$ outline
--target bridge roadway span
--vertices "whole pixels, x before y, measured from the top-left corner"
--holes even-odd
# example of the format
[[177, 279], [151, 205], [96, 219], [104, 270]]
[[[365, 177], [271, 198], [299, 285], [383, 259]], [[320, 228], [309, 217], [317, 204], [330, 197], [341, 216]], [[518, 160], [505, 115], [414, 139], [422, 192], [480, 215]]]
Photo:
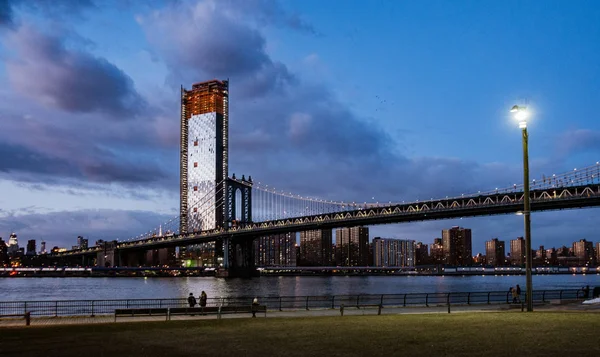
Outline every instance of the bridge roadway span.
[[[507, 214], [514, 214], [523, 209], [523, 192], [507, 192], [483, 195], [453, 198], [379, 206], [334, 213], [327, 213], [303, 217], [282, 219], [253, 223], [242, 227], [169, 236], [155, 237], [129, 242], [120, 242], [117, 246], [118, 250], [141, 249], [154, 249], [173, 246], [182, 246], [211, 241], [227, 237], [234, 238], [256, 237], [274, 234], [304, 231], [309, 230], [409, 222], [467, 217]], [[544, 211], [592, 207], [600, 205], [600, 183], [577, 186], [554, 188], [538, 189], [530, 191], [532, 211]], [[84, 250], [75, 250], [54, 254], [59, 257], [96, 254], [101, 248], [94, 247]]]

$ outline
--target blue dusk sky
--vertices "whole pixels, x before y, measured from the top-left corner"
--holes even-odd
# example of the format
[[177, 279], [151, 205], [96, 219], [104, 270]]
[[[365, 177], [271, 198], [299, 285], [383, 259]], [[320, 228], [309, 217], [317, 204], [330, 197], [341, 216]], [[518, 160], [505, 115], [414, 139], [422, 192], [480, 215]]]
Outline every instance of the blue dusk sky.
[[[11, 231], [17, 232], [23, 245], [26, 239], [46, 240], [49, 246], [72, 246], [78, 234], [94, 239], [124, 239], [146, 231], [178, 214], [178, 190], [179, 86], [214, 78], [230, 79], [230, 173], [252, 175], [253, 179], [301, 195], [341, 201], [409, 201], [490, 190], [522, 182], [521, 135], [508, 110], [514, 104], [525, 104], [532, 110], [529, 122], [532, 179], [595, 164], [600, 157], [600, 1], [306, 1], [219, 0], [197, 1], [148, 1], [90, 0], [68, 1], [0, 0], [0, 235], [6, 240]], [[494, 237], [507, 241], [523, 234], [522, 217], [509, 215], [370, 227], [372, 236], [413, 239], [429, 243], [444, 229], [456, 225], [472, 228], [474, 253], [484, 251], [484, 241]], [[597, 208], [532, 214], [533, 246], [562, 246], [583, 238], [599, 242]]]

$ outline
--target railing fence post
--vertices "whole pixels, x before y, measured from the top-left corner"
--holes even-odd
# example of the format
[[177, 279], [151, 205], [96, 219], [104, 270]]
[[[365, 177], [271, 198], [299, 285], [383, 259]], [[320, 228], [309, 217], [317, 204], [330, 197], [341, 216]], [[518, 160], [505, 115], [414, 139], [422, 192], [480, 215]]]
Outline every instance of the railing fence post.
[[30, 326], [31, 316], [30, 312], [26, 312], [24, 316], [25, 318], [25, 320], [26, 326]]
[[559, 300], [563, 301], [562, 300], [562, 296], [563, 292], [561, 289], [559, 295]]
[[342, 317], [344, 313], [344, 304], [341, 304], [340, 307], [340, 313]]
[[27, 312], [27, 303], [25, 300], [24, 305], [24, 312], [22, 313], [26, 314]]
[[306, 299], [306, 307], [305, 305], [306, 310], [309, 310], [309, 296], [307, 296]]
[[448, 293], [447, 296], [447, 303], [448, 313], [451, 313], [450, 300], [450, 293]]
[[544, 304], [545, 300], [545, 295], [546, 291], [543, 291], [542, 294], [542, 301]]
[[335, 307], [335, 296], [336, 295], [332, 296], [332, 304], [331, 308], [334, 309]]
[[356, 307], [359, 308], [361, 307], [359, 307], [360, 303], [359, 301], [360, 299], [360, 295], [357, 295]]
[[279, 311], [282, 311], [282, 298], [280, 295], [279, 300]]
[[403, 307], [406, 307], [406, 296], [408, 295], [404, 294], [403, 301]]
[[384, 296], [382, 293], [380, 301], [380, 305], [383, 305]]
[[427, 308], [428, 306], [429, 308], [428, 299], [428, 294], [426, 294], [425, 304]]
[[59, 316], [58, 315], [58, 301], [55, 301], [55, 317]]
[[92, 300], [91, 303], [91, 317], [92, 317], [96, 316], [94, 314], [94, 300]]
[[470, 294], [471, 294], [469, 291], [467, 298], [467, 304], [470, 305], [471, 304], [470, 301]]

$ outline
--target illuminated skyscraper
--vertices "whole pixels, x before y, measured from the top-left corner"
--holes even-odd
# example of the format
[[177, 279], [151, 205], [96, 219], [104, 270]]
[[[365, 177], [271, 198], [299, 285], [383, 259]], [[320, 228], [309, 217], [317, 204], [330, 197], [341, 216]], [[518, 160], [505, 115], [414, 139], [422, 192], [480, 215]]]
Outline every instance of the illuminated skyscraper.
[[313, 230], [300, 232], [300, 257], [298, 265], [313, 266], [327, 266], [331, 264], [332, 248], [332, 229], [325, 229], [323, 230]]
[[374, 266], [381, 267], [415, 267], [415, 240], [409, 240], [395, 239], [375, 237], [373, 240], [373, 244]]
[[181, 88], [181, 125], [180, 148], [180, 232], [200, 231], [224, 227], [224, 215], [225, 181], [228, 175], [228, 80], [212, 80], [205, 82], [193, 84], [192, 89], [188, 90]]
[[296, 233], [284, 233], [268, 236], [260, 237], [254, 241], [254, 250], [255, 266], [296, 266]]
[[353, 227], [349, 228], [340, 228], [336, 230], [336, 251], [338, 254], [339, 259], [336, 259], [336, 264], [343, 266], [367, 266], [368, 262], [369, 238], [369, 231], [368, 227]]
[[7, 247], [8, 253], [9, 255], [13, 255], [17, 254], [19, 250], [18, 239], [16, 233], [12, 233], [9, 238], [8, 243], [8, 249]]
[[573, 248], [574, 256], [578, 258], [579, 264], [583, 266], [593, 265], [595, 263], [594, 258], [594, 251], [593, 242], [587, 241], [584, 239], [582, 239], [578, 242], [573, 242]]

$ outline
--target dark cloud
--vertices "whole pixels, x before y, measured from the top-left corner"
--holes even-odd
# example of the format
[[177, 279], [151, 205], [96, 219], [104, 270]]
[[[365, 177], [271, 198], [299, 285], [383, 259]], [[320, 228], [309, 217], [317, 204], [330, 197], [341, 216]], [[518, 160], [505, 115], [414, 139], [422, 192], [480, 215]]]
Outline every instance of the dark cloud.
[[32, 12], [42, 14], [47, 19], [53, 19], [58, 20], [69, 17], [77, 16], [81, 16], [85, 10], [96, 7], [96, 3], [91, 0], [78, 0], [74, 1], [68, 0], [55, 0], [51, 1], [43, 0], [0, 0], [0, 27], [13, 27], [18, 22], [15, 18], [15, 9], [23, 9]]
[[34, 151], [24, 146], [4, 143], [0, 143], [0, 172], [5, 173], [4, 177], [15, 181], [46, 182], [52, 178], [77, 179], [93, 183], [110, 183], [117, 182], [127, 185], [141, 185], [165, 179], [168, 175], [154, 165], [140, 162], [131, 162], [113, 155], [101, 155], [97, 158], [91, 157], [74, 156], [69, 158], [60, 158], [49, 156], [41, 152]]
[[42, 34], [30, 27], [21, 27], [10, 36], [9, 42], [16, 50], [18, 57], [7, 62], [7, 72], [11, 84], [22, 93], [45, 104], [65, 111], [82, 113], [89, 112], [98, 112], [107, 113], [117, 120], [129, 120], [145, 106], [145, 102], [135, 90], [132, 79], [115, 65], [100, 57], [96, 57], [88, 53], [68, 48], [62, 40], [55, 36]]
[[171, 70], [173, 82], [180, 83], [183, 78], [230, 78], [235, 85], [238, 94], [248, 97], [256, 97], [274, 90], [281, 90], [296, 81], [284, 64], [272, 60], [266, 52], [266, 40], [259, 30], [251, 26], [238, 17], [237, 9], [228, 2], [218, 3], [207, 1], [191, 5], [187, 3], [174, 3], [160, 11], [154, 11], [149, 16], [139, 19], [146, 33], [148, 41], [155, 45]]
[[10, 0], [0, 0], [0, 27], [8, 27], [13, 25], [14, 24], [13, 13], [12, 5]]

